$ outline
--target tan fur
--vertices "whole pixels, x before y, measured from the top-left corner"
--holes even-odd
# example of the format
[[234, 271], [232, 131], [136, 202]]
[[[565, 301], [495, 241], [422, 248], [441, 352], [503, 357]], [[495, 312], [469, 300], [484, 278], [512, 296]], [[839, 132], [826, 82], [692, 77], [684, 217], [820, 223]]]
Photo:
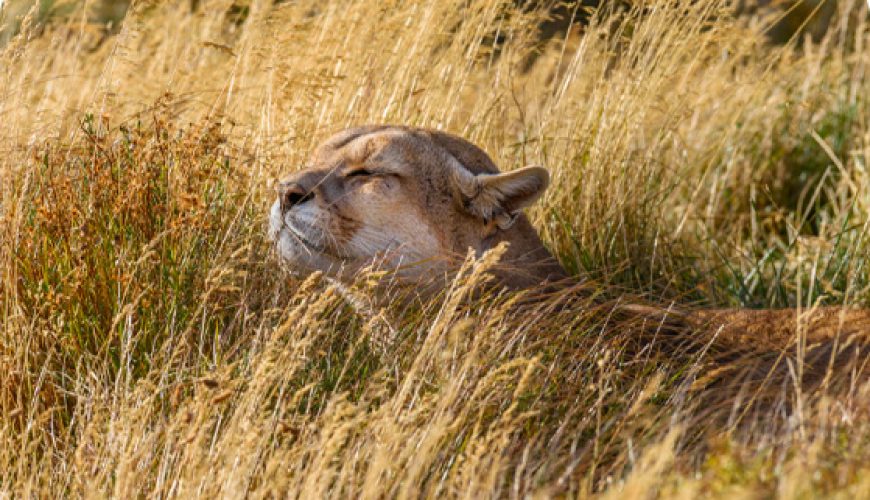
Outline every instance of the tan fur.
[[540, 167], [529, 167], [502, 174], [484, 151], [463, 139], [442, 132], [394, 126], [368, 126], [341, 131], [315, 150], [307, 167], [284, 178], [278, 187], [279, 195], [271, 210], [270, 233], [285, 261], [296, 269], [319, 270], [345, 280], [363, 267], [371, 265], [399, 269], [399, 276], [415, 279], [443, 276], [465, 258], [470, 248], [478, 255], [506, 240], [510, 244], [497, 276], [508, 287], [519, 288], [564, 278], [565, 272], [544, 246], [521, 210], [538, 198], [548, 184], [548, 173]]
[[622, 311], [651, 320], [655, 324], [677, 329], [688, 327], [698, 330], [705, 330], [727, 344], [761, 350], [778, 349], [797, 346], [797, 342], [804, 341], [809, 345], [822, 343], [839, 339], [863, 342], [870, 342], [870, 310], [835, 306], [794, 309], [711, 309], [682, 310], [677, 308], [665, 309], [653, 306], [634, 304], [626, 304], [619, 307]]
[[[566, 279], [565, 271], [546, 249], [521, 210], [539, 198], [549, 182], [546, 171], [537, 166], [501, 173], [485, 152], [461, 138], [443, 132], [396, 126], [369, 126], [346, 130], [337, 134], [315, 150], [307, 167], [284, 178], [278, 188], [279, 194], [271, 210], [270, 233], [283, 259], [294, 269], [321, 271], [346, 281], [362, 268], [370, 266], [398, 269], [397, 275], [417, 283], [445, 276], [466, 258], [469, 248], [479, 255], [505, 241], [510, 245], [496, 274], [501, 284], [513, 288], [524, 288]], [[870, 326], [870, 311], [826, 308], [800, 313], [796, 310], [722, 310], [676, 311], [634, 304], [621, 307], [630, 314], [708, 331], [718, 331], [718, 338], [732, 344], [766, 349], [787, 347], [803, 337], [810, 343], [827, 341], [847, 336], [866, 339]], [[363, 170], [371, 175], [352, 175]]]
[[689, 317], [694, 324], [719, 329], [720, 336], [738, 345], [744, 345], [762, 349], [775, 349], [793, 345], [802, 339], [809, 345], [816, 344], [840, 338], [844, 342], [849, 339], [865, 342], [870, 341], [870, 311], [863, 309], [851, 309], [833, 306], [802, 309], [768, 309], [764, 310], [724, 309], [701, 310], [690, 312]]

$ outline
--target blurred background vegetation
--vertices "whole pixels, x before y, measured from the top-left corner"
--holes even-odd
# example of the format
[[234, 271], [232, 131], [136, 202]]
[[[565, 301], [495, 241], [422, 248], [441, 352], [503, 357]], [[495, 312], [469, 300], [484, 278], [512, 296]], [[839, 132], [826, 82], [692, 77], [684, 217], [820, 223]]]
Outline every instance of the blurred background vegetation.
[[[34, 15], [34, 22], [39, 25], [67, 19], [74, 14], [81, 15], [81, 5], [87, 5], [85, 22], [93, 29], [103, 30], [107, 33], [116, 32], [131, 3], [129, 0], [26, 0], [0, 0], [0, 47], [17, 33], [23, 20], [32, 11]], [[806, 36], [818, 41], [824, 34], [837, 8], [837, 0], [740, 0], [735, 6], [741, 15], [769, 22], [768, 35], [772, 43], [783, 43]], [[571, 26], [583, 25], [588, 20], [591, 10], [607, 3], [596, 0], [567, 1], [555, 0], [515, 0], [520, 8], [537, 9], [543, 4], [549, 4], [550, 18], [542, 21], [539, 27], [541, 39], [545, 40], [557, 36], [564, 36]], [[236, 1], [230, 8], [242, 20], [249, 9], [250, 1]], [[199, 0], [190, 0], [190, 10], [199, 9]], [[608, 3], [621, 4], [627, 8], [632, 2], [617, 0]], [[288, 0], [275, 0], [275, 3], [283, 3]]]

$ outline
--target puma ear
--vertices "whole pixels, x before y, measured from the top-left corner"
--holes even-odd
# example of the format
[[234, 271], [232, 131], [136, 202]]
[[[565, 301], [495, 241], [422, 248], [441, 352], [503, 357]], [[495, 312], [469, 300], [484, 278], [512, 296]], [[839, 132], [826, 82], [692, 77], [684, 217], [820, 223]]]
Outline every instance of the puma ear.
[[549, 184], [549, 174], [546, 169], [539, 166], [529, 166], [509, 172], [492, 175], [478, 175], [477, 178], [482, 186], [480, 195], [487, 198], [487, 202], [499, 205], [505, 212], [514, 213], [530, 206], [543, 194]]
[[529, 166], [506, 173], [473, 175], [463, 168], [464, 172], [455, 177], [464, 199], [464, 205], [472, 214], [487, 220], [495, 220], [503, 230], [511, 226], [520, 211], [534, 203], [548, 187], [549, 177], [548, 171], [539, 166]]

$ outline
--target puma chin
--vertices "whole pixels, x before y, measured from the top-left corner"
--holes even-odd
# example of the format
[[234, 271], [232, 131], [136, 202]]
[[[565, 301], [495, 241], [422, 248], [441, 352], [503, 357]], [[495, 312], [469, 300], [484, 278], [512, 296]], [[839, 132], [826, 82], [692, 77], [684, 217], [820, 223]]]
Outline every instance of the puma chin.
[[505, 241], [509, 245], [496, 276], [505, 287], [518, 288], [565, 278], [565, 272], [544, 246], [522, 211], [537, 200], [549, 185], [548, 171], [536, 165], [502, 173], [484, 151], [459, 137], [437, 131], [396, 126], [368, 126], [345, 130], [331, 137], [314, 151], [306, 167], [283, 178], [277, 187], [278, 195], [271, 208], [269, 232], [283, 261], [294, 271], [320, 271], [347, 281], [361, 269], [369, 267], [393, 270], [404, 279], [418, 280], [443, 276], [464, 260], [470, 249], [479, 255]]

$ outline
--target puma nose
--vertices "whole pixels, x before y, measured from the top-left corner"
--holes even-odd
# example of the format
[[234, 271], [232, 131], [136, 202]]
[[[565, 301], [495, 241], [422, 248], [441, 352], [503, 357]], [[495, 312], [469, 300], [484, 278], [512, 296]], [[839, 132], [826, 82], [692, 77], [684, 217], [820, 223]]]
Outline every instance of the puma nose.
[[278, 188], [279, 197], [282, 209], [285, 211], [295, 206], [303, 203], [313, 198], [314, 194], [312, 192], [305, 190], [300, 184], [293, 182], [288, 183], [282, 183]]

